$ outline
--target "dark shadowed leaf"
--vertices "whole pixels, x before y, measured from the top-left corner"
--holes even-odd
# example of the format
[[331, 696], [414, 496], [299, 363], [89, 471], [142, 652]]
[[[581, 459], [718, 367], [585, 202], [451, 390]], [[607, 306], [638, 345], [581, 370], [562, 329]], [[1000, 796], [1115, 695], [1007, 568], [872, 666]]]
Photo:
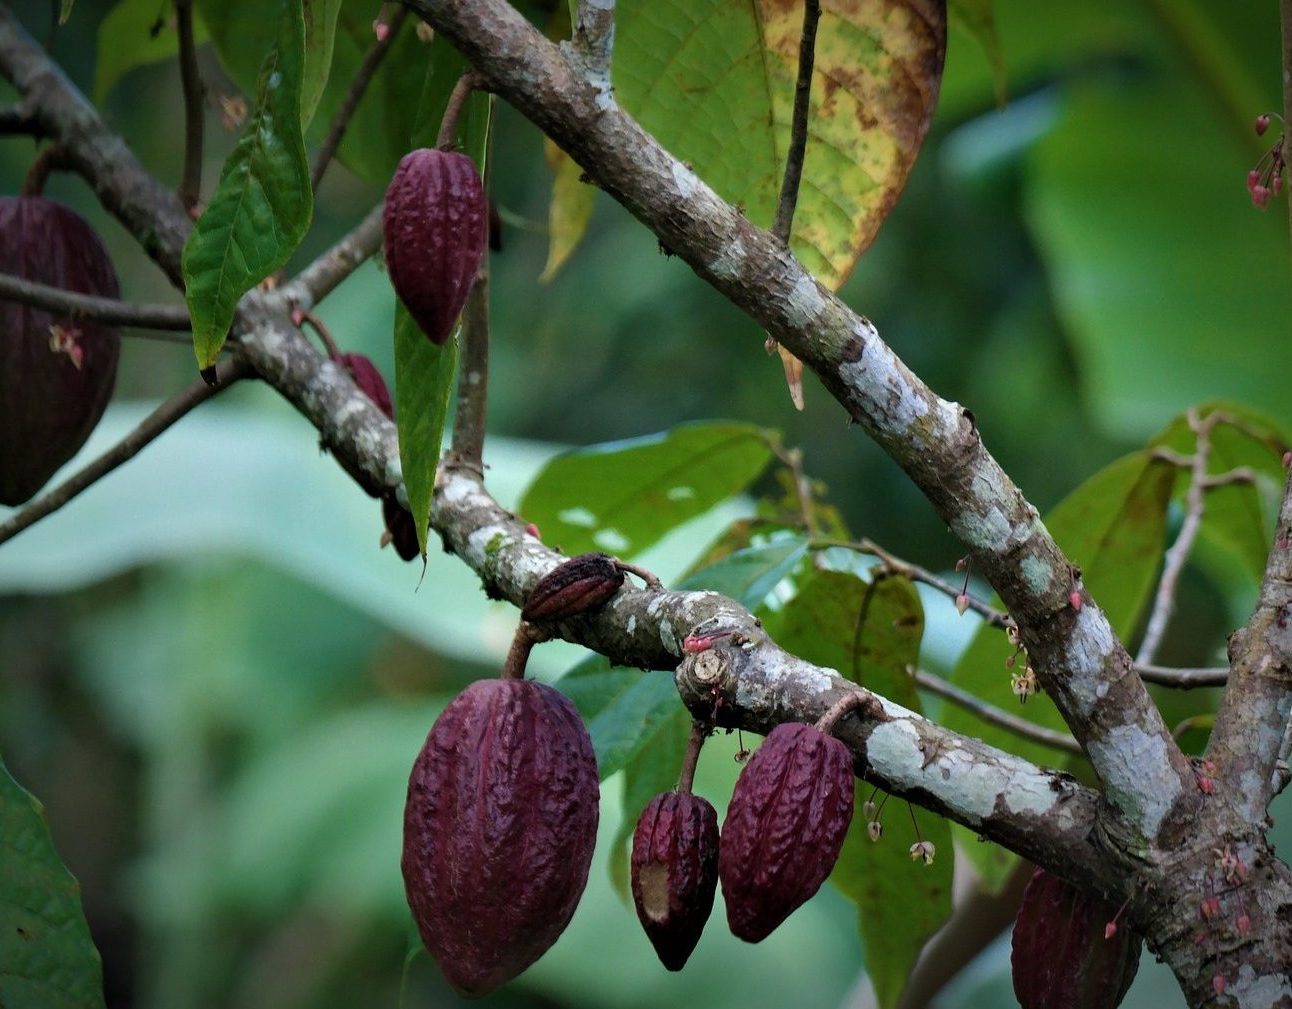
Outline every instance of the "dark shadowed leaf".
[[1003, 104], [1006, 98], [1006, 66], [995, 23], [994, 8], [996, 0], [948, 0], [948, 14], [953, 24], [957, 24], [973, 38], [981, 48], [990, 66], [997, 102]]
[[[783, 0], [621, 0], [617, 7], [614, 69], [616, 96], [673, 154], [687, 161], [723, 197], [742, 206], [753, 224], [771, 225], [786, 163], [804, 5]], [[792, 239], [793, 250], [823, 283], [837, 288], [872, 241], [903, 188], [936, 104], [945, 48], [946, 8], [942, 0], [824, 0], [816, 43], [809, 136]]]
[[526, 491], [518, 512], [541, 529], [547, 542], [557, 544], [569, 555], [598, 550], [626, 557], [639, 553], [670, 530], [745, 489], [763, 470], [773, 455], [766, 434], [755, 426], [727, 423], [704, 423], [681, 426], [662, 434], [575, 450], [553, 460]]
[[303, 126], [308, 126], [318, 105], [328, 81], [333, 61], [334, 43], [341, 0], [302, 0], [305, 29], [305, 63], [302, 77], [301, 120]]
[[[98, 34], [95, 67], [94, 101], [101, 106], [111, 89], [127, 72], [139, 66], [172, 58], [178, 53], [178, 34], [173, 18], [158, 16], [170, 11], [155, 0], [121, 0], [102, 21]], [[202, 45], [208, 38], [203, 20], [195, 12], [194, 25], [195, 44]]]
[[101, 1009], [104, 1004], [101, 960], [91, 938], [81, 905], [79, 886], [57, 856], [41, 804], [17, 784], [0, 761], [0, 1005], [8, 1009]]

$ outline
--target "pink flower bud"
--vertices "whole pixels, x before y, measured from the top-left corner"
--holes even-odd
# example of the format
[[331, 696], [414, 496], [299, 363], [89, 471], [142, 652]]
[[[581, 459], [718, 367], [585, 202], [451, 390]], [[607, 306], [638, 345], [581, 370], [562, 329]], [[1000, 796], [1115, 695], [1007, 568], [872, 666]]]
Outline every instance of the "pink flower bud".
[[1247, 187], [1250, 193], [1260, 182], [1260, 172], [1254, 168], [1247, 173]]
[[955, 598], [955, 606], [959, 614], [963, 615], [969, 607], [969, 597], [964, 593], [960, 593]]
[[1202, 901], [1199, 907], [1199, 912], [1202, 918], [1209, 920], [1217, 917], [1220, 913], [1220, 903], [1219, 898], [1213, 895], [1206, 898]]
[[1226, 989], [1226, 981], [1223, 975], [1217, 974], [1212, 978], [1212, 987], [1217, 996], [1223, 995]]
[[1073, 610], [1079, 612], [1083, 605], [1083, 597], [1079, 590], [1074, 589], [1069, 595], [1069, 601]]
[[1104, 936], [1105, 940], [1111, 940], [1117, 933], [1118, 927], [1115, 921], [1110, 921], [1105, 925]]
[[1246, 913], [1242, 913], [1235, 919], [1235, 928], [1240, 935], [1245, 936], [1249, 934], [1251, 930], [1251, 919]]
[[384, 22], [379, 19], [375, 19], [372, 24], [372, 30], [378, 42], [384, 42], [389, 35], [390, 31], [390, 27], [388, 23]]
[[1257, 136], [1261, 136], [1267, 131], [1270, 122], [1270, 118], [1268, 114], [1261, 114], [1256, 117], [1254, 123], [1254, 129]]

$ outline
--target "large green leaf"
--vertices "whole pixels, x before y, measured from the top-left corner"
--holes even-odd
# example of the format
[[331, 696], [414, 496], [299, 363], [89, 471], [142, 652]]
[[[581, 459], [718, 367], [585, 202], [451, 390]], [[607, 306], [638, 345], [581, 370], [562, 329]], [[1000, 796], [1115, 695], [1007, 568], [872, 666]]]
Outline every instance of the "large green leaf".
[[638, 553], [670, 530], [745, 489], [763, 470], [773, 455], [767, 434], [751, 425], [724, 423], [685, 424], [663, 434], [579, 449], [553, 460], [525, 493], [519, 512], [543, 531], [545, 539], [571, 554], [600, 550], [627, 557]]
[[[1115, 632], [1124, 640], [1133, 632], [1150, 597], [1160, 565], [1166, 530], [1167, 509], [1175, 479], [1175, 469], [1142, 451], [1125, 456], [1096, 473], [1065, 498], [1046, 519], [1047, 528], [1072, 562], [1081, 566], [1084, 584], [1106, 614]], [[954, 670], [952, 681], [990, 703], [1050, 729], [1065, 730], [1064, 722], [1048, 696], [1039, 693], [1021, 707], [1011, 688], [1011, 670], [1004, 664], [1013, 651], [1002, 631], [983, 624]], [[945, 725], [1041, 764], [1063, 763], [1066, 758], [1041, 744], [1025, 740], [958, 707], [948, 707]], [[1018, 858], [993, 844], [977, 843], [976, 837], [965, 848], [989, 887], [1001, 886]]]
[[78, 883], [65, 868], [55, 850], [41, 804], [14, 781], [0, 761], [0, 1005], [7, 1009], [93, 1009], [104, 1006], [101, 960], [91, 938], [81, 906]]
[[[422, 555], [426, 557], [431, 500], [458, 356], [457, 336], [440, 346], [429, 341], [397, 298], [394, 344], [395, 348], [396, 413], [403, 477]], [[445, 39], [437, 37], [432, 46], [433, 58], [427, 70], [408, 147], [433, 146], [448, 98], [466, 64]], [[490, 111], [488, 95], [473, 93], [459, 123], [458, 141], [484, 174]]]
[[303, 9], [305, 32], [305, 61], [302, 84], [301, 107], [301, 123], [308, 127], [328, 82], [333, 60], [334, 43], [341, 0], [301, 0]]
[[[157, 0], [120, 0], [103, 20], [98, 31], [95, 67], [94, 101], [101, 106], [114, 85], [129, 71], [139, 66], [172, 58], [178, 51], [178, 33], [172, 20], [164, 16], [168, 11], [168, 6], [160, 5]], [[199, 16], [194, 17], [195, 43], [199, 45], [207, 40], [206, 26]]]
[[314, 206], [300, 120], [302, 77], [304, 70], [304, 23], [300, 4], [293, 0], [278, 5], [277, 18], [278, 36], [261, 69], [256, 106], [238, 143], [226, 161], [214, 196], [186, 242], [182, 262], [188, 305], [193, 322], [194, 345], [200, 368], [212, 368], [227, 336], [238, 301], [244, 293], [285, 264], [308, 229]]
[[995, 23], [994, 0], [948, 0], [948, 14], [952, 22], [963, 28], [980, 46], [990, 66], [997, 102], [1003, 105], [1006, 95], [1006, 65]]
[[[859, 781], [853, 822], [831, 880], [856, 904], [868, 971], [883, 1009], [894, 1007], [924, 942], [951, 914], [952, 851], [949, 822], [927, 813], [919, 814], [922, 839], [933, 842], [938, 854], [931, 866], [911, 859], [909, 852], [916, 839], [911, 818], [898, 799], [887, 805], [881, 842], [871, 842], [860, 806], [875, 789]], [[779, 611], [764, 618], [769, 632], [781, 646], [814, 663], [834, 669], [896, 702], [918, 711], [919, 703], [908, 668], [917, 662], [923, 630], [923, 609], [913, 585], [905, 579], [887, 578], [868, 584], [849, 572], [816, 571], [803, 581], [795, 597]]]
[[[786, 161], [802, 24], [802, 5], [774, 0], [621, 0], [616, 10], [615, 95], [670, 151], [687, 162], [727, 200], [741, 204], [752, 222], [765, 227], [772, 223]], [[940, 0], [895, 0], [881, 5], [852, 0], [825, 0], [817, 34], [808, 143], [791, 247], [821, 282], [837, 288], [873, 239], [905, 183], [935, 106], [945, 50], [946, 9]]]

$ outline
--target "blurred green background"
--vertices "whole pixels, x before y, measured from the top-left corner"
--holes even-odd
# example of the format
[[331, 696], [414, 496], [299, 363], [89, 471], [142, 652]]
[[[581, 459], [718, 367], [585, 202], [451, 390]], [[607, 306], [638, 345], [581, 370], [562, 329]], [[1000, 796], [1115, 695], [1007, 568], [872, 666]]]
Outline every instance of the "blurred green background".
[[[318, 450], [315, 432], [265, 388], [244, 387], [203, 408], [65, 510], [0, 549], [0, 751], [16, 778], [45, 802], [58, 850], [81, 882], [92, 931], [104, 955], [109, 1005], [162, 1008], [397, 1006], [456, 1004], [427, 956], [413, 957], [397, 862], [407, 769], [437, 711], [468, 680], [497, 671], [516, 613], [486, 600], [462, 564], [435, 554], [419, 591], [418, 569], [379, 549], [380, 511]], [[1279, 101], [1278, 22], [1269, 3], [1166, 0], [1112, 6], [999, 1], [995, 6], [1009, 101], [999, 106], [987, 57], [976, 41], [953, 27], [940, 110], [903, 199], [841, 293], [940, 394], [970, 406], [990, 448], [1041, 509], [1195, 402], [1231, 398], [1286, 423], [1292, 305], [1285, 206], [1253, 210], [1242, 183], [1262, 151], [1249, 122]], [[490, 485], [509, 504], [557, 447], [643, 434], [699, 418], [738, 418], [782, 430], [855, 531], [934, 569], [950, 570], [960, 550], [921, 497], [810, 378], [805, 412], [795, 412], [761, 334], [607, 198], [599, 199], [589, 236], [554, 282], [541, 284], [550, 181], [537, 131], [500, 104], [494, 134], [495, 196], [505, 218], [504, 251], [493, 258]], [[588, 892], [567, 934], [543, 960], [486, 1005], [647, 1007], [687, 999], [713, 1006], [866, 1005], [852, 906], [829, 888], [756, 949], [727, 936], [719, 909], [686, 972], [674, 977], [658, 966], [629, 908], [610, 887], [602, 843]], [[182, 117], [175, 67], [162, 63], [130, 71], [109, 94], [104, 113], [161, 179], [177, 180]], [[1251, 600], [1251, 588], [1221, 564], [1201, 564], [1187, 575], [1164, 662], [1211, 664]], [[186, 346], [128, 339], [114, 404], [81, 460], [122, 436], [156, 400], [193, 380], [194, 362]], [[370, 354], [390, 379], [393, 300], [383, 272], [365, 266], [319, 310], [345, 348]], [[131, 300], [178, 299], [78, 178], [55, 177], [46, 192], [83, 212], [105, 238]], [[299, 266], [355, 222], [381, 193], [335, 165], [326, 177]], [[96, 27], [111, 3], [80, 0], [52, 51], [84, 89], [94, 82]], [[942, 1005], [1010, 1005], [1007, 947], [998, 943], [944, 994]], [[749, 504], [734, 502], [671, 536], [642, 559], [668, 580]], [[973, 627], [930, 600], [926, 662], [947, 669]], [[706, 750], [698, 788], [721, 808], [736, 773], [733, 738]], [[1146, 964], [1127, 1005], [1179, 1004], [1170, 974]], [[15, 193], [34, 149], [29, 140], [0, 142], [0, 192]], [[213, 111], [208, 121], [207, 194], [233, 141]], [[555, 644], [536, 651], [537, 674], [552, 679], [578, 659], [578, 649]], [[603, 839], [618, 828], [619, 785], [603, 786]], [[234, 93], [208, 48], [202, 70], [214, 94]], [[24, 1], [14, 8], [42, 36], [49, 4]]]

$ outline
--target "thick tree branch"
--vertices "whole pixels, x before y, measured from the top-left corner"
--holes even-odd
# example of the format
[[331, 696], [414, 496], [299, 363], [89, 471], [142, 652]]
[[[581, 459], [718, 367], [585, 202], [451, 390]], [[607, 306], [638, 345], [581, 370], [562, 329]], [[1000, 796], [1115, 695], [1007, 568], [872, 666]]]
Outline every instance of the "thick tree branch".
[[53, 312], [65, 313], [73, 319], [87, 318], [112, 324], [159, 330], [186, 331], [190, 329], [190, 318], [187, 308], [181, 305], [140, 304], [74, 292], [28, 280], [11, 274], [0, 273], [0, 298], [21, 302]]
[[818, 284], [773, 235], [754, 226], [586, 80], [583, 72], [502, 0], [405, 0], [463, 52], [493, 91], [508, 100], [564, 148], [587, 173], [655, 233], [664, 244], [810, 367], [866, 431], [905, 469], [970, 552], [977, 569], [992, 583], [1015, 618], [1042, 681], [1104, 783], [1111, 803], [1149, 839], [1186, 825], [1195, 797], [1190, 769], [1102, 612], [1094, 605], [1070, 607], [1071, 566], [1025, 498], [983, 446], [975, 426], [957, 405], [938, 398], [881, 340], [875, 327]]

